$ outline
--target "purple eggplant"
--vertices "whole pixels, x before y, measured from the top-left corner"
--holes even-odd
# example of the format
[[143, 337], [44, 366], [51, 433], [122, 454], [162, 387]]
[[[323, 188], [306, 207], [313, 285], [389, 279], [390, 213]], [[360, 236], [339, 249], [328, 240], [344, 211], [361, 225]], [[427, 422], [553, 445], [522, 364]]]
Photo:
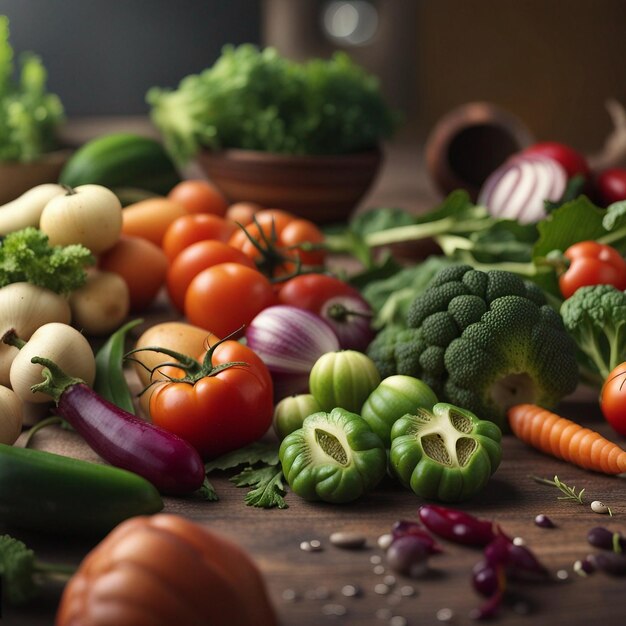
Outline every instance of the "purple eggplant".
[[45, 381], [32, 387], [33, 392], [39, 391], [50, 395], [56, 402], [58, 414], [69, 422], [95, 452], [112, 465], [136, 473], [151, 482], [160, 492], [175, 495], [190, 493], [201, 487], [205, 476], [205, 470], [201, 457], [195, 448], [178, 436], [132, 415], [101, 397], [80, 379], [67, 376], [53, 361], [40, 357], [33, 357], [32, 362], [45, 366], [42, 372]]

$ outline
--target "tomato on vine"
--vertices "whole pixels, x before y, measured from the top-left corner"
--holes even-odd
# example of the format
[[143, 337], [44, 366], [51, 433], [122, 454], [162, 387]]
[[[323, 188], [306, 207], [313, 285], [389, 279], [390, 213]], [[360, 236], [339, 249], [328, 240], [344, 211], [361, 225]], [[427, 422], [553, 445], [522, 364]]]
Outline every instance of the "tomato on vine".
[[324, 236], [320, 229], [311, 221], [299, 218], [285, 211], [276, 209], [263, 209], [254, 215], [252, 223], [242, 227], [232, 235], [228, 242], [232, 246], [241, 250], [253, 259], [260, 271], [271, 278], [293, 273], [300, 266], [323, 266], [326, 251], [315, 247], [323, 242]]
[[626, 290], [626, 261], [615, 249], [610, 246], [593, 241], [583, 241], [570, 246], [563, 255], [568, 265], [566, 270], [559, 275], [559, 287], [564, 298], [570, 298], [578, 288], [591, 285], [604, 284], [612, 285], [621, 290]]
[[158, 351], [181, 362], [176, 368], [168, 368], [168, 375], [173, 378], [166, 382], [158, 382], [150, 398], [150, 415], [153, 423], [181, 437], [191, 443], [205, 459], [213, 458], [251, 443], [262, 437], [272, 423], [273, 409], [273, 390], [271, 377], [267, 368], [257, 354], [245, 345], [227, 338], [210, 347], [200, 362], [186, 355], [165, 349]]

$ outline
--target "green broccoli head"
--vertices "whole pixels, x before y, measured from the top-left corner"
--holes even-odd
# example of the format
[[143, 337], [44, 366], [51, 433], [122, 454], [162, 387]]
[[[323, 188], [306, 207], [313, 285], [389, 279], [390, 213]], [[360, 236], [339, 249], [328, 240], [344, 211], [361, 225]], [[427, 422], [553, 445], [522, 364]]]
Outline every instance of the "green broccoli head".
[[498, 270], [482, 272], [467, 266], [452, 266], [439, 272], [425, 292], [414, 300], [407, 315], [408, 329], [401, 339], [399, 331], [394, 334], [393, 346], [383, 337], [376, 350], [380, 356], [386, 348], [385, 375], [400, 372], [391, 370], [398, 365], [397, 354], [410, 355], [411, 375], [419, 377], [446, 401], [469, 410], [502, 426], [505, 420], [506, 409], [513, 404], [530, 402], [550, 407], [576, 388], [578, 381], [578, 371], [575, 355], [575, 344], [567, 333], [558, 314], [546, 304], [541, 291], [514, 274]]
[[574, 338], [580, 349], [588, 359], [587, 364], [605, 380], [614, 368], [626, 359], [626, 293], [610, 285], [596, 285], [579, 288], [561, 307], [561, 315], [566, 328]]
[[401, 374], [413, 376], [420, 368], [418, 359], [423, 345], [420, 331], [392, 325], [387, 327], [378, 333], [367, 349], [368, 356], [374, 361], [382, 378], [397, 374]]

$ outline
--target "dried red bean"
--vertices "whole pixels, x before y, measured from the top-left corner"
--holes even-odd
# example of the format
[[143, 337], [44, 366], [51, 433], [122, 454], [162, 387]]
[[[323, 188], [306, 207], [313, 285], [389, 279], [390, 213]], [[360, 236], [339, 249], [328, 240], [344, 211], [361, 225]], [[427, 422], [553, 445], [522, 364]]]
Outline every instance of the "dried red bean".
[[524, 545], [515, 544], [505, 535], [501, 533], [485, 548], [484, 553], [486, 562], [492, 566], [501, 566], [505, 568], [508, 575], [517, 578], [537, 577], [546, 578], [549, 576], [548, 570], [539, 561], [529, 548]]
[[412, 577], [418, 577], [424, 574], [428, 568], [428, 558], [429, 554], [428, 549], [421, 539], [410, 535], [405, 535], [393, 541], [387, 550], [386, 557], [389, 567], [398, 573]]
[[430, 555], [434, 554], [441, 553], [442, 549], [430, 534], [415, 522], [402, 520], [395, 522], [392, 528], [393, 541], [404, 536], [409, 535], [417, 538], [424, 543]]
[[475, 590], [480, 594], [486, 597], [490, 597], [498, 591], [500, 587], [503, 587], [503, 582], [500, 578], [504, 575], [503, 568], [493, 566], [485, 561], [481, 561], [474, 566], [472, 576], [472, 583]]
[[494, 526], [492, 522], [480, 519], [462, 511], [435, 505], [423, 505], [419, 510], [419, 517], [426, 528], [435, 534], [448, 540], [465, 545], [478, 546], [484, 546], [490, 543], [495, 537]]
[[611, 552], [602, 552], [600, 553], [592, 554], [587, 557], [587, 559], [595, 568], [604, 572], [612, 576], [626, 576], [626, 554]]
[[540, 514], [535, 517], [535, 524], [540, 527], [545, 528], [553, 528], [556, 526], [549, 517], [543, 514]]
[[611, 531], [607, 528], [598, 526], [593, 528], [588, 532], [587, 539], [590, 544], [601, 549], [626, 552], [626, 537], [618, 533]]

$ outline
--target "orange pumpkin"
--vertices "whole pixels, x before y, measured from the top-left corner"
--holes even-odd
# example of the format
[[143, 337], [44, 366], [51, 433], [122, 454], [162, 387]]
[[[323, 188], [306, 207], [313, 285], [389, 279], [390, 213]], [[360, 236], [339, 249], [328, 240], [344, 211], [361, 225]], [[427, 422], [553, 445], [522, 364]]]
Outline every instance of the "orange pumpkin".
[[248, 626], [277, 626], [277, 620], [260, 573], [253, 561], [240, 547], [219, 535], [179, 516], [167, 514], [161, 514], [148, 517], [136, 517], [120, 524], [85, 558], [65, 589], [56, 618], [56, 626]]

